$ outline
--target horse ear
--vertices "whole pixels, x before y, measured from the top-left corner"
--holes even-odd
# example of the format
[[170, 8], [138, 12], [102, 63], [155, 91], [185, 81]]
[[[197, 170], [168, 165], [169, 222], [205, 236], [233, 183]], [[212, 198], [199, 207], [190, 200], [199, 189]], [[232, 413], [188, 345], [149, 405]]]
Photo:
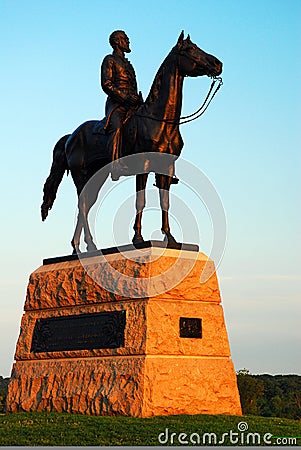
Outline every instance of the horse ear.
[[191, 34], [188, 34], [187, 39], [187, 41], [191, 42], [190, 35]]
[[178, 45], [182, 45], [184, 38], [184, 32], [183, 29], [178, 39], [177, 43]]

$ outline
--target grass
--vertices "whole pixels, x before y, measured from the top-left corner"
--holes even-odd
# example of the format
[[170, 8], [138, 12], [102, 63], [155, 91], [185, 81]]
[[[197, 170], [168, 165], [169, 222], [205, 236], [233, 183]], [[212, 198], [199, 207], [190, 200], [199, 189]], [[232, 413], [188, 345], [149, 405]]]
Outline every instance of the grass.
[[[231, 429], [238, 435], [233, 435], [231, 439], [240, 439], [237, 443], [230, 442], [229, 435], [225, 436], [223, 445], [239, 445], [246, 444], [247, 433], [256, 433], [260, 435], [261, 445], [265, 445], [263, 437], [267, 432], [275, 437], [269, 437], [271, 444], [276, 444], [276, 437], [300, 437], [301, 433], [301, 422], [287, 419], [275, 418], [266, 418], [255, 416], [245, 416], [241, 417], [220, 415], [195, 415], [161, 416], [142, 419], [140, 418], [78, 415], [58, 413], [21, 413], [8, 415], [0, 415], [0, 446], [130, 446], [163, 445], [158, 440], [158, 435], [163, 432], [161, 440], [166, 440], [166, 429], [168, 429], [168, 439], [166, 445], [179, 445], [179, 433], [186, 433], [187, 437], [181, 436], [185, 440], [189, 439], [192, 433], [197, 433], [203, 439], [203, 433], [215, 433], [217, 437], [217, 445], [222, 438], [223, 433], [229, 433]], [[238, 431], [239, 422], [246, 422], [249, 430], [242, 432]], [[296, 444], [301, 445], [301, 437]], [[176, 433], [172, 439], [170, 433]], [[193, 440], [197, 439], [196, 434], [194, 434]], [[206, 445], [209, 444], [207, 435]], [[189, 445], [193, 444], [189, 440]], [[211, 440], [211, 445], [215, 444]]]

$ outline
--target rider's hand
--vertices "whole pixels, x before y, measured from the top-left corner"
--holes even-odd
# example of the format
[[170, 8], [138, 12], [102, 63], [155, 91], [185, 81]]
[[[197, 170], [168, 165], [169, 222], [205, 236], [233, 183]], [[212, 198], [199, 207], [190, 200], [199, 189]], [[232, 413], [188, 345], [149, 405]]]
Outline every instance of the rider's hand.
[[126, 103], [130, 105], [131, 106], [138, 106], [136, 105], [140, 104], [140, 100], [138, 96], [136, 95], [129, 95], [126, 100]]

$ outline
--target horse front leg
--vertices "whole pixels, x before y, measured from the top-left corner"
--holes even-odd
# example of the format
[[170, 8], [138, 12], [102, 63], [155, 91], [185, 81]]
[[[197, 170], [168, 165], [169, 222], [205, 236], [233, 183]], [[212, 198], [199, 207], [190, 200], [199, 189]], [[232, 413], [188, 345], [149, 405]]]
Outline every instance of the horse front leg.
[[142, 214], [146, 203], [146, 199], [145, 190], [148, 177], [148, 173], [143, 173], [145, 174], [140, 174], [136, 176], [136, 215], [135, 222], [133, 227], [135, 232], [132, 241], [134, 245], [139, 243], [144, 242], [141, 232], [142, 222]]
[[86, 211], [85, 212], [83, 216], [83, 220], [84, 236], [84, 240], [86, 244], [87, 251], [90, 252], [98, 250], [93, 240], [92, 233], [91, 233], [88, 221], [88, 215]]
[[99, 191], [105, 182], [109, 174], [108, 170], [102, 170], [97, 173], [97, 176], [93, 175], [90, 178], [89, 183], [85, 187], [81, 195], [81, 208], [83, 220], [84, 236], [84, 240], [87, 245], [87, 252], [97, 251], [97, 248], [93, 240], [93, 237], [89, 226], [88, 215], [91, 208], [95, 203], [97, 199]]
[[156, 185], [159, 187], [160, 203], [162, 214], [162, 225], [161, 230], [164, 235], [164, 240], [166, 240], [169, 245], [177, 244], [177, 242], [173, 236], [170, 231], [169, 218], [169, 208], [170, 204], [169, 197], [169, 193], [172, 177], [165, 175], [160, 175], [156, 174]]

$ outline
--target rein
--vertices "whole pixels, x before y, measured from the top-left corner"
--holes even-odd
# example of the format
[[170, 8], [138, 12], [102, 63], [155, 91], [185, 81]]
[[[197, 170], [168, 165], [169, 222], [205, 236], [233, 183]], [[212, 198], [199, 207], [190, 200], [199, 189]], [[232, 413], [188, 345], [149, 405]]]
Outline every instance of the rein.
[[[179, 120], [169, 119], [160, 119], [150, 116], [135, 113], [136, 116], [151, 119], [153, 120], [170, 124], [176, 124], [180, 125], [185, 124], [197, 119], [203, 115], [209, 106], [214, 97], [220, 88], [223, 84], [222, 77], [211, 77], [213, 81], [212, 82], [210, 88], [206, 97], [203, 103], [198, 110], [191, 114], [186, 116], [182, 116]], [[218, 81], [218, 85], [214, 88], [214, 87]]]
[[[181, 117], [180, 118], [179, 125], [185, 124], [197, 119], [203, 115], [209, 106], [214, 97], [220, 88], [223, 84], [222, 78], [220, 77], [211, 77], [213, 80], [207, 95], [203, 103], [199, 109], [193, 113], [189, 115]], [[215, 85], [217, 81], [218, 83], [217, 87], [216, 85], [214, 92], [213, 89]], [[206, 104], [208, 100], [208, 104], [206, 106]], [[212, 93], [213, 90], [213, 95]], [[211, 99], [210, 97], [211, 94]]]

